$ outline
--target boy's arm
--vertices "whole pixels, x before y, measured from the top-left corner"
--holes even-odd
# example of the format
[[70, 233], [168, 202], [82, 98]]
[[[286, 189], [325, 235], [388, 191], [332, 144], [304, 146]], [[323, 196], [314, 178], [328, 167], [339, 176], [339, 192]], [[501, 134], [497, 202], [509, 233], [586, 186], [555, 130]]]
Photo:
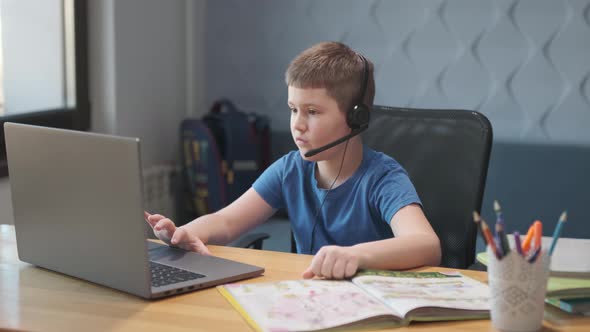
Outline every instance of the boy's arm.
[[400, 209], [392, 218], [390, 224], [395, 237], [390, 239], [364, 243], [359, 244], [352, 247], [354, 251], [358, 253], [359, 257], [359, 268], [386, 269], [406, 269], [425, 265], [432, 266], [436, 266], [440, 264], [441, 256], [441, 249], [439, 239], [426, 218], [420, 206], [416, 204], [411, 204]]
[[393, 216], [390, 224], [392, 228], [395, 238], [358, 244], [350, 247], [332, 246], [322, 247], [315, 256], [311, 264], [303, 274], [304, 279], [316, 276], [339, 279], [352, 276], [359, 268], [383, 269], [402, 270], [424, 265], [435, 266], [440, 265], [441, 251], [439, 239], [426, 218], [420, 206], [415, 203], [402, 208]]
[[196, 236], [205, 244], [226, 244], [237, 238], [242, 234], [267, 220], [276, 212], [253, 188], [251, 188], [229, 205], [214, 213], [202, 216], [183, 226], [190, 234]]

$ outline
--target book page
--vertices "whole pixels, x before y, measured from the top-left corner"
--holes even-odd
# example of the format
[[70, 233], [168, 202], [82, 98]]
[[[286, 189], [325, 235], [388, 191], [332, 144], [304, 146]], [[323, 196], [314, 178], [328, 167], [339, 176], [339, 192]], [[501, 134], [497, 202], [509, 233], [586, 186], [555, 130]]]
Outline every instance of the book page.
[[391, 310], [378, 300], [372, 298], [363, 291], [349, 281], [309, 280], [293, 280], [268, 283], [230, 284], [221, 287], [231, 295], [247, 314], [247, 319], [251, 325], [253, 320], [256, 324], [255, 329], [265, 331], [308, 331], [338, 326], [377, 316], [391, 315]]
[[[358, 276], [353, 279], [354, 283], [398, 312], [402, 317], [406, 317], [408, 312], [418, 308], [428, 307], [460, 309], [478, 311], [489, 311], [489, 291], [488, 286], [480, 282], [457, 273], [419, 272], [369, 271], [360, 272]], [[433, 317], [445, 314], [440, 310], [430, 310]]]

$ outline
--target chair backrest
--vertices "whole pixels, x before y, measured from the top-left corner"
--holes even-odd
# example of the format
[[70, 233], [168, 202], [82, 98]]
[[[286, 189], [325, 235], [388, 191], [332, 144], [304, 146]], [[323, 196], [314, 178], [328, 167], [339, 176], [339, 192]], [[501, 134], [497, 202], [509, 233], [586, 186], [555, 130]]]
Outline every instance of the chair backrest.
[[478, 112], [459, 110], [435, 110], [400, 108], [381, 106], [375, 106], [372, 111], [369, 129], [363, 135], [363, 141], [367, 146], [389, 155], [395, 159], [407, 170], [423, 204], [425, 214], [441, 241], [442, 253], [441, 266], [457, 268], [465, 268], [474, 263], [477, 230], [472, 218], [472, 211], [480, 211], [482, 202], [492, 142], [492, 127], [487, 118]]

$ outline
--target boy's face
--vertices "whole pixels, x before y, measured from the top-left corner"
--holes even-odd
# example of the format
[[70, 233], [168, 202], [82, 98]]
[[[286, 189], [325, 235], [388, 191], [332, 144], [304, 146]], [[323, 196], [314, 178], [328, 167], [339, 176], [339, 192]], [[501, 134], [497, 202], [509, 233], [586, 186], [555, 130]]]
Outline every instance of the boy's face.
[[288, 104], [291, 112], [290, 125], [292, 136], [303, 158], [309, 160], [317, 161], [331, 159], [340, 155], [339, 151], [345, 146], [342, 144], [322, 152], [308, 159], [304, 155], [307, 151], [323, 146], [333, 141], [350, 133], [350, 129], [347, 124], [345, 113], [340, 110], [336, 101], [328, 95], [325, 88], [297, 88], [290, 86], [288, 88]]

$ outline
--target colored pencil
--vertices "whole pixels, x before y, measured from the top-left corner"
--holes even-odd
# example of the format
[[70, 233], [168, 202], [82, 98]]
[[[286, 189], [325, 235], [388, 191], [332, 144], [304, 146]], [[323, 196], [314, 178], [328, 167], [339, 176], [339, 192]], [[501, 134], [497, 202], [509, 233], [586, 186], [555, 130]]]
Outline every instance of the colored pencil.
[[552, 255], [558, 240], [561, 234], [562, 228], [563, 228], [563, 224], [567, 221], [567, 211], [564, 211], [560, 216], [552, 237], [552, 243], [551, 243], [549, 251], [549, 255]]
[[494, 204], [494, 210], [496, 214], [497, 218], [496, 225], [495, 230], [496, 228], [496, 235], [498, 238], [499, 246], [502, 250], [504, 256], [510, 252], [510, 248], [506, 232], [505, 233], [503, 214], [499, 203], [495, 199]]
[[502, 254], [503, 256], [507, 255], [510, 251], [508, 240], [505, 232], [503, 223], [499, 222], [497, 222], [495, 226], [498, 247], [502, 249]]
[[515, 231], [514, 234], [515, 248], [518, 253], [519, 254], [524, 257], [524, 254], [522, 250], [521, 243], [520, 235], [518, 231]]
[[495, 243], [493, 236], [489, 228], [485, 222], [478, 213], [474, 211], [473, 214], [474, 221], [475, 223], [480, 225], [481, 229], [481, 232], [486, 243], [491, 249], [495, 255], [500, 260], [502, 256], [499, 253], [498, 248]]
[[501, 259], [502, 257], [497, 245], [496, 244], [493, 238], [492, 232], [491, 231], [487, 225], [487, 224], [482, 218], [481, 223], [482, 227], [482, 231], [484, 234], [485, 238], [487, 238], [488, 244], [498, 259]]
[[[473, 220], [476, 225], [479, 234], [482, 238], [482, 239], [486, 240], [481, 228], [480, 218], [478, 213], [475, 210], [473, 213]], [[487, 242], [486, 243], [487, 245]]]

